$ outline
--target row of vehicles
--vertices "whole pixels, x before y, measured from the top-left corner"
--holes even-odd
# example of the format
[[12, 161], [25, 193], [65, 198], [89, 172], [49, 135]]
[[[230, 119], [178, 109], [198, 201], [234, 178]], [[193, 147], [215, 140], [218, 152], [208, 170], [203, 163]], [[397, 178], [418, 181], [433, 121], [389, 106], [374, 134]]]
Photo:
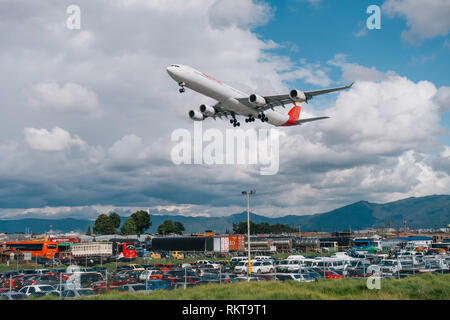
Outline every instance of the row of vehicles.
[[[56, 259], [58, 261], [71, 263], [88, 258], [92, 263], [117, 259], [133, 259], [137, 257], [136, 242], [127, 242], [122, 239], [113, 239], [108, 242], [70, 243], [63, 243], [59, 242], [54, 239], [45, 239], [34, 241], [16, 241], [0, 243], [1, 246], [24, 254], [24, 260], [33, 263], [42, 264], [43, 261]], [[28, 253], [28, 259], [25, 257]]]
[[[446, 273], [449, 272], [450, 260], [450, 256], [446, 254], [431, 255], [425, 255], [421, 252], [411, 251], [413, 252], [400, 252], [390, 259], [387, 254], [373, 254], [348, 252], [350, 253], [338, 252], [329, 257], [305, 257], [300, 255], [290, 256], [286, 259], [282, 260], [277, 260], [269, 258], [265, 259], [258, 259], [258, 257], [251, 261], [250, 268], [251, 273], [294, 273], [311, 272], [321, 273], [324, 278], [340, 278], [331, 276], [335, 274], [347, 277], [367, 277], [376, 274], [386, 277], [399, 276], [404, 276], [408, 274], [436, 272]], [[240, 274], [246, 274], [248, 271], [248, 259], [240, 256], [232, 259], [230, 264], [234, 267], [233, 272]]]
[[234, 257], [229, 260], [212, 260], [204, 259], [189, 263], [167, 264], [147, 264], [143, 265], [133, 264], [119, 265], [114, 272], [109, 272], [103, 267], [91, 268], [70, 267], [62, 269], [35, 269], [4, 272], [0, 274], [0, 298], [5, 299], [27, 298], [31, 296], [53, 295], [63, 298], [74, 298], [85, 295], [100, 294], [112, 291], [123, 292], [150, 292], [154, 290], [170, 290], [182, 287], [189, 287], [209, 283], [229, 284], [240, 281], [266, 281], [270, 280], [308, 282], [320, 279], [363, 278], [376, 274], [386, 278], [393, 277], [401, 277], [419, 273], [449, 273], [450, 255], [446, 254], [428, 254], [424, 252], [399, 251], [393, 256], [360, 252], [351, 251], [347, 252], [338, 252], [328, 257], [316, 257], [297, 255], [292, 255], [282, 261], [269, 256], [260, 256], [252, 257], [251, 263], [250, 276], [247, 277], [248, 257]]

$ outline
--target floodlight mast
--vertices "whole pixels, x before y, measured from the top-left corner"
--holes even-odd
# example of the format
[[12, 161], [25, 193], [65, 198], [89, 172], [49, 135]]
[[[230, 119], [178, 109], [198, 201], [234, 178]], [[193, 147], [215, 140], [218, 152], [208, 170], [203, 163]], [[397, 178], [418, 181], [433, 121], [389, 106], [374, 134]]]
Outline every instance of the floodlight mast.
[[248, 254], [248, 262], [247, 275], [248, 281], [250, 281], [251, 269], [251, 265], [250, 246], [250, 195], [253, 195], [257, 192], [254, 190], [250, 190], [252, 191], [242, 191], [242, 195], [246, 196], [247, 200], [247, 228], [248, 236], [247, 240]]

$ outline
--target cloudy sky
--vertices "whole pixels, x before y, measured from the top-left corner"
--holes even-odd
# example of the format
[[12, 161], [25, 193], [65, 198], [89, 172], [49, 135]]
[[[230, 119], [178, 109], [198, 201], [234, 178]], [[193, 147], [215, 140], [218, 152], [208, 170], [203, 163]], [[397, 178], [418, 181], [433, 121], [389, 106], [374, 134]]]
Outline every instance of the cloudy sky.
[[[139, 208], [150, 208], [151, 213], [168, 213], [188, 215], [226, 215], [242, 211], [245, 203], [240, 191], [255, 188], [258, 194], [252, 199], [253, 211], [266, 216], [319, 213], [360, 200], [384, 202], [415, 196], [450, 193], [450, 36], [450, 1], [444, 0], [325, 1], [317, 0], [258, 1], [254, 0], [102, 0], [52, 1], [0, 0], [0, 97], [0, 218], [47, 217], [95, 218], [99, 212], [115, 210], [124, 216]], [[246, 92], [267, 95], [285, 93], [294, 88], [306, 91], [356, 82], [350, 90], [315, 98], [303, 107], [302, 117], [328, 115], [328, 120], [283, 129], [285, 135], [280, 138], [280, 165], [278, 175], [261, 176], [257, 167], [240, 165], [174, 165], [170, 159], [172, 131], [181, 128], [194, 129], [186, 112], [212, 100], [189, 90], [179, 95], [177, 85], [167, 74], [165, 67], [173, 63], [190, 65]], [[375, 3], [381, 7], [381, 30], [370, 30], [366, 28], [367, 7]], [[77, 4], [81, 10], [81, 29], [67, 29], [68, 5]], [[230, 123], [206, 119], [202, 128], [230, 129]], [[269, 126], [254, 121], [256, 129]]]

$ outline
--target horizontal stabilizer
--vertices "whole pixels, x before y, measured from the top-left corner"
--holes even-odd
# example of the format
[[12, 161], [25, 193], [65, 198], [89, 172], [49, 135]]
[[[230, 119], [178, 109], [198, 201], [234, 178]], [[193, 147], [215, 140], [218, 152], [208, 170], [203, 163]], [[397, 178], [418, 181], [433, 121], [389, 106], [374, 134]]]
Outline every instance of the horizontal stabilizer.
[[304, 119], [296, 120], [296, 124], [299, 125], [303, 123], [315, 121], [324, 119], [328, 119], [330, 117], [316, 117], [314, 118], [308, 118]]

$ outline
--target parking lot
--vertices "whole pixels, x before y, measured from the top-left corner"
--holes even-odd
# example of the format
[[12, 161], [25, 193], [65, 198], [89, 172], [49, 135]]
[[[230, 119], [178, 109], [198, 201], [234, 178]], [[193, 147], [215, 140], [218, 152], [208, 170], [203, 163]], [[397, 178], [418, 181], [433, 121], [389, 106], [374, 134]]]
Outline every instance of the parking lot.
[[292, 255], [280, 260], [270, 256], [252, 256], [250, 274], [248, 274], [248, 261], [246, 257], [233, 257], [218, 261], [210, 258], [188, 262], [182, 260], [178, 263], [167, 264], [155, 263], [136, 264], [132, 261], [112, 267], [96, 265], [91, 267], [54, 265], [40, 269], [8, 270], [0, 273], [0, 297], [4, 300], [13, 300], [35, 298], [51, 295], [64, 299], [72, 299], [84, 296], [99, 295], [112, 292], [147, 293], [157, 290], [164, 290], [168, 291], [180, 288], [185, 289], [210, 283], [229, 285], [242, 281], [260, 282], [273, 280], [278, 281], [312, 282], [320, 280], [333, 281], [344, 278], [363, 279], [376, 276], [382, 279], [407, 277], [425, 273], [444, 274], [449, 272], [450, 255], [422, 252], [396, 253], [394, 257], [356, 252], [339, 252], [327, 257]]

